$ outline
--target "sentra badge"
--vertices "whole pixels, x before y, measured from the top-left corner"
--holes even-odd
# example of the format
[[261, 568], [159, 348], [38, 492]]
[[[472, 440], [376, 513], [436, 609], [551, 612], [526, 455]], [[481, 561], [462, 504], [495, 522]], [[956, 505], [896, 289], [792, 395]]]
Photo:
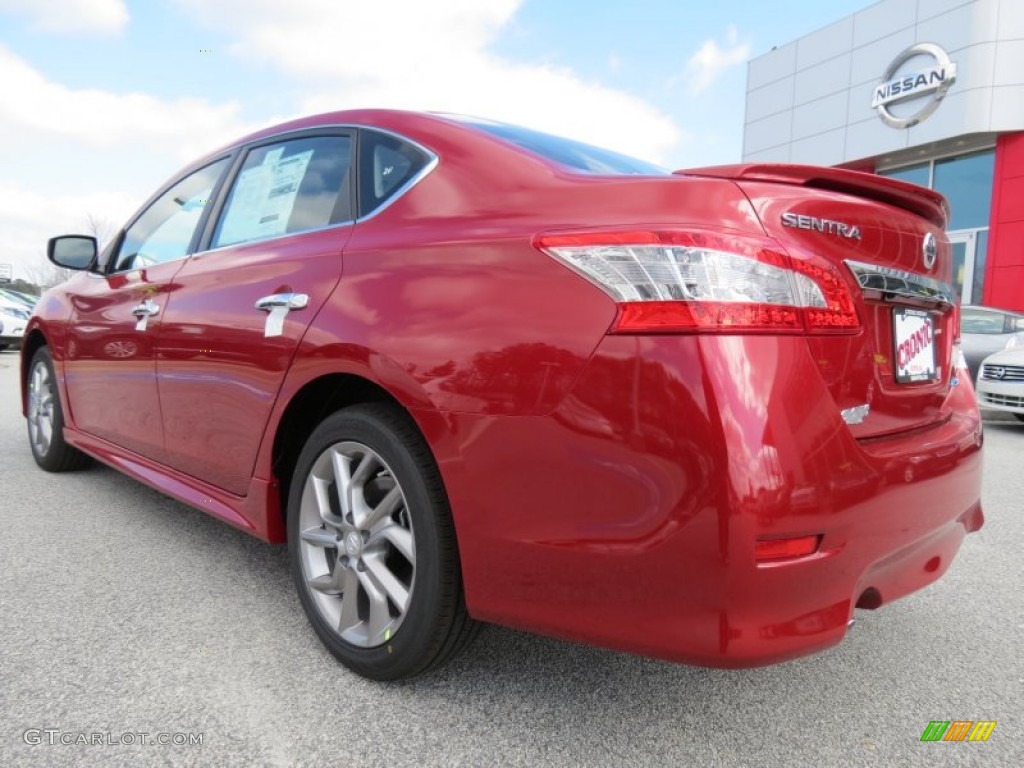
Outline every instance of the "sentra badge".
[[860, 240], [861, 236], [860, 228], [856, 225], [852, 225], [836, 220], [824, 219], [806, 215], [801, 215], [788, 212], [782, 214], [781, 218], [783, 226], [819, 232], [850, 239]]

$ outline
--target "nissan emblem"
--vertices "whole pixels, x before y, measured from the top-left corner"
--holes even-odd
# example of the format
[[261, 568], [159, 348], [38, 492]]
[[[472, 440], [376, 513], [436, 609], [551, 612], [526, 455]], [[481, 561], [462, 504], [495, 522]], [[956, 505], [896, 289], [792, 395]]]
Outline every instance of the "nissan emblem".
[[925, 234], [922, 245], [922, 254], [924, 267], [929, 270], [933, 268], [937, 259], [937, 242], [934, 234], [929, 232]]

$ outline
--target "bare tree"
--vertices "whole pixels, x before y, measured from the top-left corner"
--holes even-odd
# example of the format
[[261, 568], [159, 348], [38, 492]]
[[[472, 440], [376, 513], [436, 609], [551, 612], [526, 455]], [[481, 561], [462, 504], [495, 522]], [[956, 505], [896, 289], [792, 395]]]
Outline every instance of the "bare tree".
[[38, 286], [42, 291], [54, 286], [64, 282], [73, 275], [75, 271], [56, 266], [47, 260], [44, 254], [39, 254], [35, 263], [29, 266], [24, 266], [23, 270], [27, 276], [29, 282]]
[[[59, 267], [48, 261], [44, 255], [40, 253], [37, 264], [24, 268], [30, 282], [39, 286], [44, 290], [64, 282], [74, 274], [74, 270]], [[83, 233], [91, 235], [96, 238], [99, 251], [103, 249], [118, 230], [117, 226], [110, 221], [94, 214], [87, 213], [84, 220]]]
[[99, 250], [102, 251], [119, 229], [115, 223], [91, 213], [85, 216], [85, 232], [95, 237], [98, 243]]

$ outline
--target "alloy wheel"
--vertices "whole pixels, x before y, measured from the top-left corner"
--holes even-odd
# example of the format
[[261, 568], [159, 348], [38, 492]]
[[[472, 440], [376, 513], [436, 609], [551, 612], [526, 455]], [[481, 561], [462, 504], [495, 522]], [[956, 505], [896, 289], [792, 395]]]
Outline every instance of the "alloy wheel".
[[30, 378], [28, 396], [28, 423], [30, 440], [33, 450], [37, 456], [45, 456], [49, 450], [53, 435], [55, 395], [53, 389], [53, 380], [44, 361], [38, 360], [33, 368]]
[[347, 441], [334, 444], [319, 455], [305, 481], [299, 513], [299, 551], [303, 578], [319, 614], [344, 641], [361, 648], [373, 648], [388, 642], [400, 628], [410, 606], [416, 567], [415, 536], [404, 493], [392, 470], [380, 455], [363, 443]]

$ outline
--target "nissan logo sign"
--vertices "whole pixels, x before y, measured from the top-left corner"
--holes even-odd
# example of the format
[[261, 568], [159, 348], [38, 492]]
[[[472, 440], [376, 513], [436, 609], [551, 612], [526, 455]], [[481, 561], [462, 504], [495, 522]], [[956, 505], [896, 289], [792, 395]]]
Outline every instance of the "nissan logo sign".
[[[898, 55], [886, 70], [874, 91], [872, 106], [878, 113], [883, 122], [894, 128], [909, 128], [923, 121], [937, 109], [956, 77], [957, 66], [942, 48], [932, 43], [919, 43], [908, 48]], [[915, 113], [900, 118], [890, 111], [890, 106], [900, 103], [924, 98], [923, 106]], [[918, 57], [927, 57], [932, 60], [930, 66], [918, 69], [901, 71], [901, 67]]]

